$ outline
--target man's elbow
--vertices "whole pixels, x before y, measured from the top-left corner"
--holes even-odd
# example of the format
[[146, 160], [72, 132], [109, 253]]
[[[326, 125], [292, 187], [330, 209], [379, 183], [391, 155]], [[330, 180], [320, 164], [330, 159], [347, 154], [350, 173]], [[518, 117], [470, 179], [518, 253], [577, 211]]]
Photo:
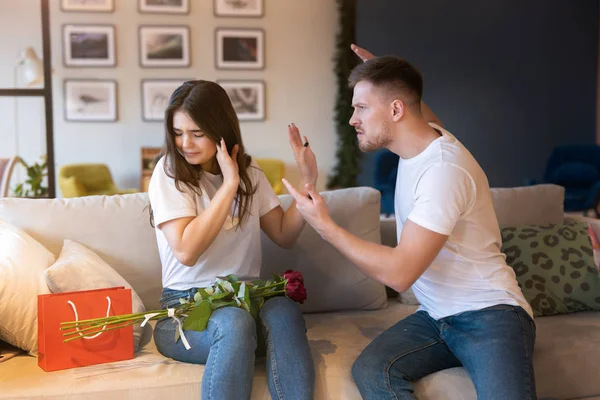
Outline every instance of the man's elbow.
[[409, 284], [407, 284], [403, 282], [397, 282], [399, 283], [394, 283], [389, 287], [391, 288], [397, 292], [400, 293], [407, 291], [412, 286]]
[[390, 279], [388, 284], [386, 285], [388, 286], [399, 293], [405, 292], [406, 291], [411, 288], [411, 287], [414, 282], [414, 281], [406, 279], [406, 277], [404, 276], [397, 276], [393, 278], [395, 279]]

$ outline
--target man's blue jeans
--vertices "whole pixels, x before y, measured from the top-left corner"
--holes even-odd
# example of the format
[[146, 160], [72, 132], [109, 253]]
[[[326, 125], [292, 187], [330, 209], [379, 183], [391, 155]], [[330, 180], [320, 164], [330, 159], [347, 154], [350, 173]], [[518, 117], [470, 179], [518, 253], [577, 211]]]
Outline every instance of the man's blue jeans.
[[[214, 311], [209, 320], [206, 331], [200, 332], [188, 330], [184, 331], [192, 349], [186, 350], [181, 340], [175, 341], [176, 323], [171, 319], [163, 319], [157, 322], [154, 332], [154, 340], [161, 354], [179, 361], [206, 365], [202, 382], [202, 400], [220, 399], [250, 399], [251, 396], [256, 346], [266, 348], [267, 380], [272, 399], [312, 399], [314, 391], [314, 366], [306, 334], [305, 322], [297, 304], [284, 296], [267, 299], [260, 312], [259, 330], [256, 322], [247, 311], [236, 307], [225, 307]], [[193, 299], [195, 288], [184, 292], [164, 288], [161, 303], [164, 308], [175, 307], [180, 304], [179, 298]]]
[[436, 320], [423, 311], [419, 311], [399, 322], [376, 338], [362, 353], [353, 365], [352, 374], [364, 400], [379, 399], [414, 399], [412, 383], [425, 376], [444, 369], [461, 366], [467, 370], [475, 386], [479, 400], [523, 400], [536, 399], [535, 384], [532, 360], [535, 338], [535, 323], [522, 308], [508, 305], [498, 305], [475, 311], [467, 312]]

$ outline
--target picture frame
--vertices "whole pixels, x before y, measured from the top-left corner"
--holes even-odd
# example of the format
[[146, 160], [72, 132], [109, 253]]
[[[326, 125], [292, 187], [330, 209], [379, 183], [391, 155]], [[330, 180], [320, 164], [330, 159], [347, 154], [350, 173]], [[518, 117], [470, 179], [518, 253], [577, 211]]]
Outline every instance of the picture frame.
[[142, 120], [148, 122], [164, 122], [164, 113], [168, 104], [170, 97], [174, 90], [186, 81], [185, 79], [142, 79], [141, 85]]
[[114, 11], [114, 0], [95, 0], [90, 2], [78, 0], [60, 0], [60, 7], [61, 11], [66, 12], [104, 12], [109, 13]]
[[67, 67], [112, 67], [116, 66], [115, 34], [115, 27], [110, 25], [64, 24], [63, 29], [63, 64]]
[[217, 69], [259, 70], [265, 68], [265, 33], [263, 29], [257, 28], [250, 28], [246, 29], [240, 28], [217, 28], [215, 32], [215, 49], [216, 53], [215, 60]]
[[138, 0], [138, 11], [141, 13], [150, 13], [173, 14], [189, 14], [190, 10], [190, 0]]
[[217, 17], [253, 17], [258, 18], [264, 16], [264, 0], [214, 0], [214, 15]]
[[163, 68], [170, 67], [189, 67], [191, 58], [190, 51], [190, 30], [188, 26], [184, 25], [141, 25], [139, 28], [139, 44], [140, 66], [148, 68], [157, 67]]
[[64, 97], [64, 113], [65, 121], [76, 122], [113, 122], [117, 120], [117, 83], [115, 80], [71, 79], [65, 79], [63, 95]]
[[142, 147], [140, 151], [141, 161], [141, 178], [140, 187], [142, 192], [147, 192], [148, 190], [149, 182], [155, 167], [155, 163], [156, 159], [160, 154], [162, 149], [161, 147]]
[[264, 80], [217, 80], [218, 84], [225, 89], [231, 101], [240, 122], [259, 122], [266, 120], [266, 107], [265, 84]]

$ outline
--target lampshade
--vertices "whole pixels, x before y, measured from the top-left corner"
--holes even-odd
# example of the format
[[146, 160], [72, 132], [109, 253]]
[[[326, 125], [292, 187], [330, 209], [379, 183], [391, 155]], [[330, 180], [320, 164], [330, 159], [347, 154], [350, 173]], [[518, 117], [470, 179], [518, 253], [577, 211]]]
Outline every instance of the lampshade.
[[21, 53], [21, 58], [18, 63], [19, 69], [21, 72], [24, 82], [26, 86], [31, 86], [43, 83], [44, 79], [43, 66], [43, 62], [37, 55], [35, 51], [32, 47], [28, 47]]

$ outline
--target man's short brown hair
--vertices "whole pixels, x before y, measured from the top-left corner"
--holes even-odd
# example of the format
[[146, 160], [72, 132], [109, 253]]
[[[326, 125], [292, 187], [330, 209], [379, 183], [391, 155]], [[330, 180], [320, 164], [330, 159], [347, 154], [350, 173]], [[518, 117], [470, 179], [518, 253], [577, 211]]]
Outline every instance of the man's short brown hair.
[[348, 79], [349, 86], [352, 88], [361, 81], [366, 81], [394, 96], [399, 96], [405, 102], [407, 106], [420, 105], [423, 91], [423, 80], [420, 72], [406, 61], [395, 57], [388, 56], [374, 58], [358, 65], [353, 69]]

